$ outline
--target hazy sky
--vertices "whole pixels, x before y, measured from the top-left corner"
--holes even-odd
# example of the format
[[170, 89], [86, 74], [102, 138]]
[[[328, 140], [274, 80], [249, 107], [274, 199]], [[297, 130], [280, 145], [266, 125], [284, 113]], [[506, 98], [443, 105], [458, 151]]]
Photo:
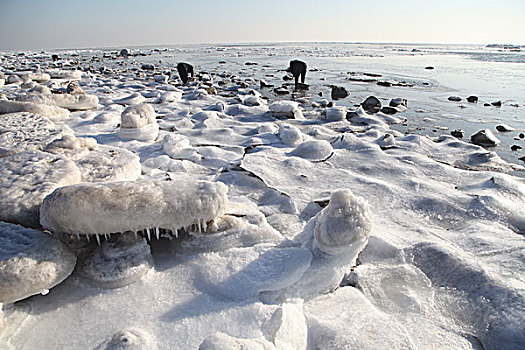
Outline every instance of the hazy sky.
[[271, 42], [296, 41], [396, 42], [431, 43], [502, 43], [525, 44], [525, 0], [372, 0], [368, 1], [356, 0], [267, 0], [263, 1], [217, 0], [151, 0], [147, 1], [129, 0], [0, 0], [0, 50], [148, 45], [200, 43]]

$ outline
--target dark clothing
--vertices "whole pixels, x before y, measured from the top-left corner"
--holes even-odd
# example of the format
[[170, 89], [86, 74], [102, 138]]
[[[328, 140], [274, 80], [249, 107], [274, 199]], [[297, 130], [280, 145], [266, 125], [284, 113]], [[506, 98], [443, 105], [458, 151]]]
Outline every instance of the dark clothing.
[[306, 63], [298, 60], [294, 60], [290, 61], [290, 66], [288, 69], [292, 74], [295, 80], [295, 84], [297, 88], [297, 86], [299, 81], [299, 76], [301, 79], [301, 83], [304, 84], [306, 75], [307, 67]]
[[188, 78], [189, 74], [193, 79], [194, 77], [194, 73], [193, 66], [187, 63], [180, 62], [182, 63], [178, 63], [177, 68], [179, 76], [183, 83], [184, 84], [188, 83]]

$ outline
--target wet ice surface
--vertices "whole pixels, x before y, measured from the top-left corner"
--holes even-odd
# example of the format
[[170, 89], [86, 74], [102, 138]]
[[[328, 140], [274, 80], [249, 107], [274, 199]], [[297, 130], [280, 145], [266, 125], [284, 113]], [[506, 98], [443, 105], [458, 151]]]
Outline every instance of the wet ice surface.
[[[523, 129], [522, 107], [524, 73], [512, 63], [498, 63], [509, 54], [466, 47], [459, 57], [457, 47], [437, 48], [388, 45], [321, 45], [194, 46], [155, 51], [142, 49], [147, 55], [111, 59], [111, 50], [74, 50], [57, 52], [62, 58], [57, 64], [41, 53], [2, 57], [2, 74], [42, 67], [43, 72], [33, 76], [20, 72], [20, 82], [0, 87], [0, 93], [10, 100], [26, 94], [60, 91], [74, 79], [88, 96], [98, 97], [98, 107], [84, 111], [73, 107], [68, 117], [51, 120], [28, 114], [2, 114], [2, 158], [8, 183], [1, 186], [3, 215], [24, 225], [42, 225], [64, 239], [79, 259], [73, 275], [44, 295], [37, 295], [3, 307], [0, 343], [5, 348], [126, 349], [230, 349], [234, 348], [293, 349], [391, 348], [520, 349], [524, 347], [525, 289], [525, 187], [518, 152], [508, 152], [510, 142], [523, 145], [524, 140], [513, 140]], [[260, 88], [259, 78], [279, 88], [283, 83], [284, 69], [292, 58], [304, 59], [313, 70], [306, 74], [310, 89], [299, 93], [276, 96], [272, 88]], [[353, 108], [373, 94], [387, 107], [391, 98], [406, 98], [409, 105], [392, 115]], [[173, 63], [191, 61], [201, 75], [196, 83], [180, 86]], [[478, 129], [490, 129], [503, 144], [488, 150], [467, 141]], [[352, 94], [329, 108], [331, 85], [345, 86]], [[77, 59], [82, 67], [94, 66], [92, 73], [67, 70]], [[411, 86], [379, 86], [375, 81], [404, 81]], [[457, 126], [466, 130], [463, 142], [449, 135]], [[496, 131], [495, 126], [504, 122], [517, 130], [506, 133]], [[482, 103], [503, 100], [503, 107], [485, 107]], [[480, 96], [477, 105], [465, 102], [468, 95]], [[143, 63], [155, 64], [154, 72], [140, 69]], [[448, 96], [462, 96], [462, 103], [448, 101]], [[48, 74], [52, 80], [34, 85]], [[174, 73], [166, 84], [167, 71]], [[63, 69], [48, 69], [61, 63]]]

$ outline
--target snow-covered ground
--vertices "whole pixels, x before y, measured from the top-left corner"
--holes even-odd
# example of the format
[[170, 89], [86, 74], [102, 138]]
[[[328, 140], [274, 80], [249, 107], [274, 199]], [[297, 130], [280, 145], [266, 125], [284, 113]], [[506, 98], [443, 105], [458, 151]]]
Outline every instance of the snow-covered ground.
[[[127, 58], [97, 50], [63, 51], [55, 63], [46, 53], [4, 54], [1, 59], [0, 84], [0, 253], [0, 348], [15, 349], [519, 349], [525, 348], [525, 187], [522, 164], [503, 160], [494, 149], [471, 144], [468, 131], [463, 140], [451, 136], [449, 131], [415, 134], [409, 128], [416, 115], [443, 120], [414, 106], [410, 97], [431, 94], [423, 104], [433, 99], [441, 111], [451, 108], [451, 101], [434, 99], [436, 95], [456, 95], [434, 81], [430, 91], [414, 77], [412, 86], [384, 88], [361, 80], [348, 99], [331, 101], [327, 84], [344, 85], [330, 73], [307, 73], [310, 90], [294, 92], [279, 64], [288, 60], [260, 47], [256, 64], [239, 55], [234, 59], [230, 49], [197, 47], [182, 51], [144, 50], [146, 56], [132, 54]], [[188, 60], [199, 51], [196, 81], [183, 86], [170, 60]], [[394, 106], [377, 112], [361, 102], [373, 94], [383, 106]], [[522, 146], [523, 119], [516, 121], [512, 135]], [[277, 96], [272, 89], [280, 87], [290, 93]], [[314, 47], [301, 59], [316, 56]], [[506, 138], [491, 125], [496, 138]], [[224, 55], [226, 63], [218, 63], [216, 55]], [[261, 87], [261, 78], [275, 87]], [[371, 75], [349, 75], [365, 79]], [[391, 74], [401, 75], [402, 67]]]

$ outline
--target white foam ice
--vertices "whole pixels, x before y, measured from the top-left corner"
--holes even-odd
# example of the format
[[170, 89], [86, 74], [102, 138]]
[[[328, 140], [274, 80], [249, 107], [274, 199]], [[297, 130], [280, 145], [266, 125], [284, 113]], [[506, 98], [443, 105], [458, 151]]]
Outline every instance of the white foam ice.
[[25, 102], [5, 100], [0, 100], [0, 114], [14, 113], [21, 112], [25, 112], [37, 114], [47, 117], [52, 121], [57, 122], [61, 122], [68, 117], [70, 113], [69, 110], [59, 107], [51, 105], [29, 102]]
[[96, 95], [80, 94], [53, 94], [49, 95], [45, 94], [26, 94], [17, 96], [16, 101], [29, 102], [59, 107], [70, 110], [88, 110], [97, 108], [99, 101], [98, 97]]
[[269, 109], [272, 115], [276, 118], [284, 118], [303, 119], [304, 117], [302, 112], [297, 102], [289, 101], [281, 100], [283, 101], [275, 101], [269, 105]]

